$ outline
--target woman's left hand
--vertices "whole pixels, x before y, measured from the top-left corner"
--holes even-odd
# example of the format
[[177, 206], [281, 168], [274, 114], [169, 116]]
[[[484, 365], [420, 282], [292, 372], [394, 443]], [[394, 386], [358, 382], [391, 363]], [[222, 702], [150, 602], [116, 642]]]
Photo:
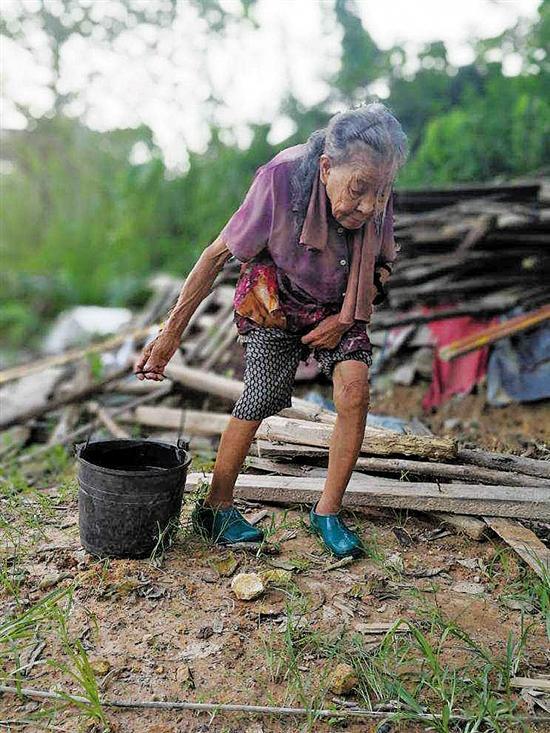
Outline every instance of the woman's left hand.
[[389, 281], [390, 277], [390, 273], [385, 267], [381, 267], [376, 270], [377, 274], [378, 273], [382, 286], [383, 286]]
[[336, 347], [340, 341], [344, 333], [348, 330], [350, 326], [343, 325], [338, 322], [339, 314], [334, 314], [322, 320], [313, 330], [306, 334], [301, 338], [301, 342], [309, 345], [313, 347], [327, 348], [331, 349]]

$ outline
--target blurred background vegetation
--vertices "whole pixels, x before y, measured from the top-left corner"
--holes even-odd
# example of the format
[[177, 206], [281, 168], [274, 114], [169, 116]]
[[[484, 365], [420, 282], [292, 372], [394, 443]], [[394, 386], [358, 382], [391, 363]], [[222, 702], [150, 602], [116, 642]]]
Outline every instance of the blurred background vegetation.
[[[58, 78], [64, 45], [75, 33], [89, 36], [100, 21], [88, 12], [91, 3], [81, 2], [81, 12], [72, 17], [73, 0], [58, 0], [40, 5], [39, 20], [49, 44], [51, 111], [40, 116], [18, 104], [18, 111], [28, 120], [25, 129], [2, 132], [1, 215], [2, 299], [0, 303], [1, 348], [16, 349], [36, 342], [46, 322], [71, 304], [138, 305], [145, 301], [147, 277], [159, 269], [183, 276], [192, 268], [201, 250], [213, 240], [242, 199], [256, 168], [284, 147], [304, 141], [312, 130], [324, 125], [332, 112], [375, 97], [368, 91], [382, 79], [390, 95], [383, 100], [402, 123], [410, 139], [411, 157], [398, 179], [398, 188], [414, 188], [539, 174], [549, 162], [550, 91], [549, 86], [550, 1], [542, 0], [535, 21], [520, 20], [501, 35], [473, 42], [474, 61], [461, 67], [451, 66], [444, 42], [432, 42], [423, 48], [415, 73], [404, 73], [408, 54], [404, 48], [379, 49], [360, 20], [354, 0], [332, 0], [331, 17], [340, 26], [341, 49], [339, 69], [327, 79], [329, 92], [323, 101], [307, 108], [289, 91], [279, 111], [294, 122], [295, 133], [275, 146], [268, 142], [269, 125], [252, 125], [251, 143], [245, 148], [227, 141], [222, 128], [210, 123], [210, 141], [205, 154], [190, 153], [185, 172], [168, 169], [152, 132], [146, 127], [99, 132], [86, 127], [83, 115], [69, 113], [74, 95], [63, 91]], [[143, 4], [127, 0], [113, 0], [125, 6], [125, 22], [109, 22], [102, 30], [106, 43], [113, 42], [119, 33], [139, 23], [170, 25], [177, 12], [177, 0], [168, 0], [154, 13], [144, 13]], [[29, 48], [29, 15], [36, 21], [36, 9], [21, 1], [16, 19], [2, 20], [2, 35]], [[224, 34], [229, 12], [215, 0], [187, 0], [196, 6], [213, 38]], [[521, 57], [519, 74], [506, 76], [495, 51], [504, 49]], [[240, 0], [238, 22], [254, 24], [254, 0]], [[141, 163], [135, 151], [147, 151]]]

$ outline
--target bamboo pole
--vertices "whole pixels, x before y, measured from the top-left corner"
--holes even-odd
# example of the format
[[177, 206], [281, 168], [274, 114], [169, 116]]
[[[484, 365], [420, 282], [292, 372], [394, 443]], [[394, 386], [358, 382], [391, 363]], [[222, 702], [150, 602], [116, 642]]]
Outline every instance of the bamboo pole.
[[[286, 707], [240, 704], [183, 702], [179, 701], [146, 701], [108, 700], [100, 698], [99, 705], [106, 707], [169, 710], [191, 710], [216, 713], [221, 712], [240, 712], [252, 714], [261, 714], [303, 716], [312, 716], [326, 718], [368, 718], [389, 720], [394, 719], [401, 719], [407, 715], [406, 711], [393, 711], [389, 712], [375, 711], [360, 708], [354, 709], [321, 709], [298, 707]], [[90, 704], [89, 699], [81, 696], [59, 693], [31, 688], [0, 685], [0, 692], [39, 699], [47, 699], [80, 704]], [[442, 714], [420, 713], [414, 713], [414, 718], [428, 721], [442, 720]], [[529, 721], [539, 721], [550, 720], [550, 715], [542, 716], [529, 715], [518, 717], [514, 720]], [[445, 719], [465, 722], [472, 719], [465, 715], [451, 715]]]
[[444, 361], [448, 361], [496, 342], [511, 335], [527, 330], [550, 319], [550, 305], [545, 305], [533, 312], [521, 315], [508, 320], [488, 327], [482, 332], [455, 341], [440, 349], [439, 354]]

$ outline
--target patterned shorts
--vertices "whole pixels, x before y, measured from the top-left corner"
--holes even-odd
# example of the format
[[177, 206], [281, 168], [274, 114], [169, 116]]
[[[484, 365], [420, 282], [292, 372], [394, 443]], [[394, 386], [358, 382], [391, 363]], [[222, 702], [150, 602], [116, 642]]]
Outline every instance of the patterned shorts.
[[237, 418], [247, 420], [261, 420], [290, 406], [295, 376], [300, 361], [306, 361], [312, 352], [319, 364], [320, 370], [330, 379], [336, 362], [352, 359], [371, 365], [371, 346], [351, 350], [353, 342], [344, 336], [338, 345], [332, 349], [313, 347], [301, 343], [301, 335], [293, 333], [277, 328], [256, 328], [238, 338], [245, 348], [244, 390], [235, 404], [231, 414]]

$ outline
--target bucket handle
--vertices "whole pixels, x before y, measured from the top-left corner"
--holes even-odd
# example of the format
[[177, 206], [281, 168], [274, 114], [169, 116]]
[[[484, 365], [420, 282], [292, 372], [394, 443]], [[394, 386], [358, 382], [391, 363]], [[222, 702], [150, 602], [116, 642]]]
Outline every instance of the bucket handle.
[[183, 434], [183, 429], [185, 420], [186, 412], [184, 405], [184, 401], [182, 398], [182, 403], [180, 421], [176, 441], [177, 450], [182, 460], [185, 458], [185, 455], [189, 448], [190, 442], [190, 437]]
[[[190, 437], [183, 434], [183, 430], [186, 413], [183, 400], [182, 401], [182, 406], [179, 426], [176, 441], [177, 452], [184, 455], [189, 449], [190, 441]], [[86, 441], [82, 443], [77, 443], [73, 444], [74, 453], [76, 457], [80, 457], [81, 453], [88, 447], [94, 427], [93, 422], [86, 436]]]

